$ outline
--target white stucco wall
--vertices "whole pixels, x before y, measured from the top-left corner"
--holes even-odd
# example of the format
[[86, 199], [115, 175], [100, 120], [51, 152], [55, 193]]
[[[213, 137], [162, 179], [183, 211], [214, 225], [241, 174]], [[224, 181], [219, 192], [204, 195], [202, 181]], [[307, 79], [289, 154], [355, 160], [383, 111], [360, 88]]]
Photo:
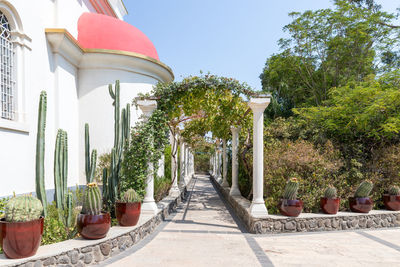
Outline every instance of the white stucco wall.
[[[144, 76], [139, 74], [121, 70], [103, 69], [82, 69], [79, 73], [79, 100], [80, 120], [79, 124], [80, 140], [80, 155], [84, 155], [84, 124], [89, 122], [91, 149], [97, 149], [99, 155], [110, 152], [114, 142], [114, 110], [113, 101], [109, 94], [108, 87], [110, 83], [114, 85], [116, 80], [120, 80], [120, 109], [125, 108], [127, 103], [131, 103], [133, 98], [137, 96], [139, 92], [144, 93], [149, 92], [158, 81], [156, 79]], [[136, 110], [135, 107], [131, 107], [131, 125], [133, 125], [141, 114], [140, 110]], [[80, 171], [81, 183], [85, 182], [84, 169], [84, 157], [80, 158]]]
[[[68, 30], [73, 36], [77, 38], [77, 20], [82, 13], [93, 10], [88, 0], [20, 0], [4, 1], [0, 0], [0, 7], [8, 5], [20, 18], [19, 34], [26, 35], [24, 43], [18, 51], [18, 109], [20, 120], [15, 122], [6, 121], [0, 118], [0, 196], [7, 196], [13, 193], [20, 194], [35, 191], [35, 165], [38, 103], [41, 90], [47, 90], [47, 104], [45, 168], [45, 184], [47, 190], [54, 189], [53, 172], [54, 147], [58, 127], [68, 131], [69, 174], [68, 179], [68, 186], [85, 183], [84, 166], [84, 125], [87, 121], [90, 125], [91, 148], [98, 149], [98, 155], [110, 151], [113, 144], [114, 134], [114, 122], [112, 100], [108, 92], [108, 85], [118, 79], [121, 81], [121, 108], [131, 101], [139, 92], [146, 93], [158, 82], [173, 79], [172, 74], [161, 64], [123, 53], [116, 55], [109, 53], [85, 53], [70, 39], [64, 37], [62, 42], [68, 42], [67, 47], [75, 47], [75, 51], [56, 51], [45, 33], [45, 28], [63, 28]], [[131, 125], [136, 121], [141, 112], [131, 108]]]
[[[0, 119], [0, 196], [11, 195], [14, 190], [17, 194], [35, 191], [35, 163], [38, 101], [41, 90], [46, 90], [48, 97], [47, 121], [46, 130], [46, 152], [45, 159], [46, 189], [54, 189], [53, 174], [53, 168], [54, 146], [57, 128], [61, 127], [68, 131], [69, 139], [69, 175], [68, 184], [72, 186], [78, 183], [78, 158], [73, 155], [78, 153], [78, 114], [76, 70], [63, 59], [59, 59], [60, 67], [56, 68], [56, 63], [44, 33], [44, 29], [58, 27], [65, 28], [76, 34], [76, 24], [80, 14], [91, 10], [86, 0], [71, 0], [65, 1], [37, 0], [33, 1], [21, 0], [14, 0], [10, 1], [0, 1], [0, 11], [9, 7], [20, 19], [22, 28], [18, 30], [32, 40], [26, 40], [27, 47], [22, 48], [23, 54], [18, 50], [18, 71], [16, 80], [20, 81], [18, 85], [18, 108], [20, 120], [18, 123], [24, 126], [25, 131], [21, 132], [14, 129], [4, 129], [4, 125], [8, 123]], [[55, 16], [56, 5], [59, 1], [63, 3], [58, 6], [63, 9], [56, 25]], [[58, 72], [57, 80], [55, 73], [57, 68]]]

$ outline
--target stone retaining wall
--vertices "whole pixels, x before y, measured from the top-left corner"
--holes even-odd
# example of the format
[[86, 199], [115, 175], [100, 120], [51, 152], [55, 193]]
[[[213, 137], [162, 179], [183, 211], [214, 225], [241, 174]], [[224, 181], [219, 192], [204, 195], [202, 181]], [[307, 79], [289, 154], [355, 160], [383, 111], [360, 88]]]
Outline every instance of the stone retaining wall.
[[7, 259], [4, 255], [0, 255], [0, 266], [19, 266], [23, 267], [62, 266], [74, 266], [78, 267], [96, 264], [106, 259], [118, 254], [137, 243], [155, 230], [156, 227], [171, 213], [175, 211], [178, 205], [187, 195], [186, 186], [180, 195], [168, 196], [158, 203], [159, 212], [154, 216], [142, 214], [137, 225], [132, 227], [112, 227], [105, 238], [98, 240], [86, 240], [79, 238], [49, 245], [41, 246], [38, 252], [35, 256], [28, 258], [15, 260]]
[[265, 218], [256, 218], [250, 215], [249, 210], [251, 202], [243, 197], [239, 196], [229, 196], [230, 188], [221, 186], [212, 176], [211, 180], [217, 189], [233, 208], [236, 214], [244, 223], [249, 232], [257, 234], [271, 234], [297, 232], [328, 231], [362, 229], [373, 228], [400, 227], [400, 211], [377, 210], [373, 210], [367, 214], [348, 212], [339, 212], [335, 215], [304, 213], [300, 214], [299, 217], [290, 217], [279, 215], [269, 215]]

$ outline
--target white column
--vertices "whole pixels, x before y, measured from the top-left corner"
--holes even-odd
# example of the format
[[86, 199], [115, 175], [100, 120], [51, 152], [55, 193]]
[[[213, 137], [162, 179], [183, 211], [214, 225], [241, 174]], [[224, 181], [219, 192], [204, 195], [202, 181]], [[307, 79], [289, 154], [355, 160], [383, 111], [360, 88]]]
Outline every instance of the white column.
[[231, 126], [232, 138], [232, 185], [230, 191], [230, 195], [235, 196], [241, 196], [241, 194], [238, 185], [238, 153], [239, 137], [240, 127], [237, 127]]
[[270, 98], [251, 98], [249, 102], [249, 106], [253, 112], [253, 198], [252, 203], [250, 207], [250, 213], [255, 217], [263, 217], [269, 214], [265, 205], [263, 197], [263, 127], [264, 119], [263, 112], [270, 102]]
[[223, 148], [222, 155], [223, 163], [223, 167], [222, 178], [223, 176], [222, 185], [224, 187], [229, 187], [229, 185], [227, 179], [227, 160], [228, 160], [227, 156], [226, 139], [224, 139], [222, 140]]
[[215, 152], [214, 163], [214, 176], [217, 180], [218, 176], [217, 178], [218, 174], [218, 147], [217, 147]]
[[185, 184], [187, 185], [190, 179], [189, 178], [189, 147], [186, 143], [185, 145], [185, 162], [184, 166], [185, 166], [184, 170], [184, 174]]
[[[170, 136], [171, 154], [171, 177], [172, 185], [170, 191], [170, 193], [180, 193], [180, 191], [178, 185], [178, 160], [177, 153], [178, 149], [178, 144], [176, 136], [174, 136], [172, 132], [170, 132]], [[175, 152], [175, 157], [174, 155]]]
[[195, 175], [195, 156], [194, 158], [195, 151], [192, 151], [191, 156], [191, 164], [192, 162], [191, 167], [191, 175]]
[[166, 155], [162, 154], [160, 160], [159, 158], [158, 165], [157, 176], [160, 177], [164, 177], [165, 175], [165, 156]]
[[[149, 173], [146, 180], [146, 191], [142, 206], [141, 207], [142, 212], [145, 213], [156, 214], [158, 210], [157, 206], [154, 199], [154, 173], [153, 164], [150, 160], [148, 163], [148, 169]], [[138, 104], [143, 113], [145, 117], [145, 120], [149, 120], [148, 119], [156, 108], [157, 104], [155, 100], [139, 100]]]
[[221, 163], [221, 157], [222, 155], [220, 147], [218, 147], [217, 152], [217, 179], [218, 183], [220, 183], [221, 185], [222, 181], [221, 166], [222, 161]]
[[181, 140], [180, 147], [180, 179], [179, 184], [182, 189], [186, 184], [185, 183], [185, 178], [184, 180], [185, 174], [185, 145], [183, 141], [184, 140]]

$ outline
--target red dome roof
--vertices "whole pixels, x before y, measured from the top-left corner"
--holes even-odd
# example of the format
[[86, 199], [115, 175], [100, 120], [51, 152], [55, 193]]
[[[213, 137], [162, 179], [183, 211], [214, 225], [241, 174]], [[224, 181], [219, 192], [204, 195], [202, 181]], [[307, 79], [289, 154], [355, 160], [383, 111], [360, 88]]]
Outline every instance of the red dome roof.
[[100, 49], [119, 50], [133, 52], [140, 54], [159, 60], [157, 52], [153, 44], [145, 34], [135, 27], [123, 21], [106, 15], [91, 13], [83, 13], [78, 20], [78, 42], [83, 48]]

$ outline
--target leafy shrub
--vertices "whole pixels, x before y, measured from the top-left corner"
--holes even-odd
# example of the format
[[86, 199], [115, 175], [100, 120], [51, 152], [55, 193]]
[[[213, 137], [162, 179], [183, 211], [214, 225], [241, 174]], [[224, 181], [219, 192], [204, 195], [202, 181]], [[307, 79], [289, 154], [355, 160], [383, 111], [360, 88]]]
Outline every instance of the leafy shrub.
[[[4, 209], [6, 204], [9, 199], [10, 198], [0, 198], [0, 220], [4, 215]], [[0, 254], [4, 252], [2, 250], [0, 246]]]
[[373, 198], [376, 207], [383, 207], [382, 195], [387, 192], [389, 185], [400, 185], [400, 144], [396, 144], [388, 147], [384, 147], [373, 151], [371, 161], [367, 165], [368, 173], [368, 177], [374, 184], [374, 186], [371, 197]]
[[171, 145], [166, 145], [164, 151], [164, 177], [171, 177]]
[[102, 184], [103, 170], [105, 168], [107, 168], [108, 173], [110, 173], [110, 167], [111, 157], [111, 153], [104, 153], [99, 156], [97, 162], [97, 166], [95, 172], [94, 180], [99, 184]]
[[[74, 238], [77, 234], [76, 226], [70, 228], [66, 228], [63, 222], [59, 216], [59, 212], [56, 206], [55, 202], [51, 203], [53, 204], [48, 205], [48, 210], [47, 208], [48, 213], [44, 221], [44, 230], [42, 238], [42, 245], [57, 243], [63, 241]], [[76, 208], [73, 213], [73, 221], [76, 221], [76, 217], [79, 211]], [[62, 215], [63, 214], [69, 211], [62, 211]]]
[[338, 190], [340, 196], [347, 193], [345, 189], [347, 185], [346, 180], [344, 175], [340, 175], [340, 169], [343, 165], [338, 151], [334, 149], [331, 143], [328, 143], [317, 150], [312, 143], [302, 140], [294, 141], [277, 141], [268, 143], [265, 148], [264, 161], [264, 172], [265, 198], [268, 210], [272, 213], [277, 213], [277, 204], [282, 195], [286, 182], [291, 177], [298, 177], [300, 185], [298, 197], [304, 201], [304, 212], [319, 212], [319, 200], [323, 195], [324, 190], [329, 184], [333, 184]]
[[200, 173], [208, 172], [210, 167], [210, 156], [208, 153], [204, 152], [199, 152], [194, 155], [195, 159], [194, 164], [195, 172], [202, 172]]
[[331, 140], [341, 150], [344, 157], [349, 161], [353, 159], [363, 164], [370, 160], [371, 152], [378, 147], [386, 146], [400, 142], [400, 90], [399, 86], [395, 81], [400, 79], [400, 73], [389, 77], [385, 76], [379, 80], [375, 80], [374, 77], [370, 77], [364, 82], [358, 83], [350, 82], [346, 86], [329, 89], [329, 99], [324, 102], [324, 106], [295, 109], [294, 112], [300, 115], [301, 118], [305, 120], [309, 128], [314, 128]]
[[160, 177], [156, 177], [154, 180], [154, 197], [156, 202], [160, 201], [161, 200], [166, 196], [167, 196], [172, 183], [170, 178]]
[[4, 210], [5, 206], [7, 203], [9, 199], [8, 197], [4, 198], [0, 198], [0, 217], [1, 219], [4, 215]]
[[147, 175], [149, 175], [148, 163], [149, 159], [153, 163], [154, 171], [157, 170], [158, 162], [168, 142], [167, 134], [168, 130], [165, 114], [158, 110], [155, 110], [148, 120], [142, 120], [136, 123], [134, 127], [131, 130], [131, 136], [129, 145], [124, 152], [124, 157], [122, 163], [122, 174], [119, 186], [121, 191], [125, 191], [130, 188], [134, 189], [139, 195], [144, 196], [145, 192], [145, 183]]

